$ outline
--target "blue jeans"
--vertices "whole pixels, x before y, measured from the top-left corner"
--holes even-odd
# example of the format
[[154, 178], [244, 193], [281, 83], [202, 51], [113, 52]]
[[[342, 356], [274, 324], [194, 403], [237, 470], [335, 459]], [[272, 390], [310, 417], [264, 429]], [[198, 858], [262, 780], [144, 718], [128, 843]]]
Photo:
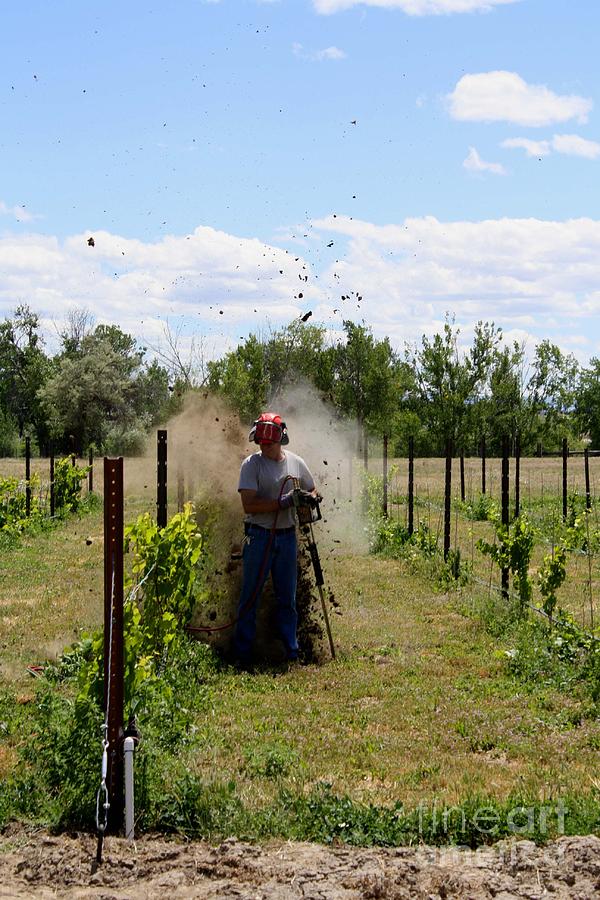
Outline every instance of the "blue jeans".
[[241, 661], [250, 661], [256, 628], [256, 613], [262, 590], [267, 577], [271, 572], [277, 607], [277, 624], [288, 658], [293, 659], [298, 656], [296, 603], [297, 565], [297, 542], [295, 529], [276, 531], [273, 537], [270, 531], [251, 524], [246, 528], [246, 539], [243, 549], [243, 580], [238, 609], [238, 618], [234, 640], [235, 653]]

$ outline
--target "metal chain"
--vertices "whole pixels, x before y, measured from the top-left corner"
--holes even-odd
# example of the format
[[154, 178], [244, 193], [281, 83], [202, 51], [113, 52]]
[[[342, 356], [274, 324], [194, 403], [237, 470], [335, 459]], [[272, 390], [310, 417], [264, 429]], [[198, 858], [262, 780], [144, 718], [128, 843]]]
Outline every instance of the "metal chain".
[[[101, 781], [96, 800], [96, 828], [99, 835], [104, 835], [108, 824], [108, 811], [110, 807], [110, 801], [108, 789], [106, 782], [108, 769], [108, 752], [110, 744], [108, 738], [108, 725], [110, 705], [110, 687], [111, 681], [110, 676], [112, 664], [112, 649], [114, 602], [115, 574], [114, 556], [113, 554], [112, 565], [111, 597], [110, 606], [108, 668], [104, 675], [107, 686], [107, 695], [104, 721], [101, 726], [102, 738], [102, 750]], [[101, 808], [103, 817], [100, 821]]]
[[[108, 788], [106, 782], [108, 771], [108, 753], [110, 745], [108, 738], [108, 724], [110, 708], [110, 694], [111, 680], [110, 675], [112, 667], [112, 651], [115, 581], [115, 568], [113, 555], [112, 571], [109, 634], [108, 671], [104, 673], [107, 680], [107, 696], [104, 722], [101, 724], [102, 742], [101, 780], [96, 799], [96, 828], [99, 836], [103, 836], [108, 825], [108, 812], [110, 808], [110, 801]], [[148, 578], [156, 566], [156, 562], [148, 571], [142, 580], [135, 585], [129, 593], [126, 602], [132, 602], [137, 592]]]

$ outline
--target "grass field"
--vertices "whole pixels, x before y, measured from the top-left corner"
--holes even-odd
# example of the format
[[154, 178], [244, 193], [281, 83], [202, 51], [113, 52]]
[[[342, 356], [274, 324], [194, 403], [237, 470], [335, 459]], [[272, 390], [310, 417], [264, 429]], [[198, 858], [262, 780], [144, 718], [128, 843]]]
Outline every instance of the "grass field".
[[[475, 582], [445, 594], [412, 562], [351, 553], [340, 544], [327, 557], [325, 577], [340, 604], [340, 614], [332, 616], [338, 660], [286, 670], [269, 667], [247, 675], [222, 666], [198, 690], [189, 737], [175, 752], [173, 765], [209, 783], [234, 785], [235, 796], [250, 810], [265, 809], [284, 790], [304, 798], [321, 783], [359, 803], [389, 806], [400, 801], [410, 807], [440, 803], [450, 806], [481, 798], [502, 804], [517, 796], [541, 803], [576, 797], [596, 808], [600, 784], [597, 777], [600, 724], [595, 706], [576, 683], [567, 691], [550, 678], [524, 682], [510, 674], [506, 662], [514, 635], [488, 628], [478, 611], [501, 602], [485, 587]], [[0, 555], [0, 671], [5, 708], [20, 707], [24, 716], [35, 704], [36, 681], [27, 673], [27, 666], [54, 658], [85, 631], [99, 627], [102, 620], [103, 537], [101, 509], [79, 518], [75, 516], [53, 531], [27, 536]], [[423, 501], [418, 514], [431, 516], [434, 532], [443, 488], [443, 461], [420, 460], [417, 466], [417, 497]], [[0, 724], [0, 779], [15, 772], [26, 733]], [[528, 460], [521, 470], [531, 488], [532, 505], [549, 484], [556, 484], [557, 460]], [[490, 529], [489, 522], [471, 522], [456, 513], [452, 536], [467, 558], [478, 559], [473, 540]], [[575, 568], [583, 563], [572, 561], [563, 601], [589, 623], [589, 597], [582, 598]], [[152, 487], [128, 492], [126, 520], [152, 507]], [[403, 477], [402, 460], [392, 479], [391, 494], [400, 496]], [[489, 581], [489, 561], [473, 565]], [[391, 516], [403, 517], [406, 507], [392, 503]], [[597, 562], [594, 558], [593, 592], [597, 594]], [[478, 461], [468, 461], [473, 483]], [[11, 474], [2, 460], [0, 475]], [[488, 478], [497, 462], [488, 461]]]

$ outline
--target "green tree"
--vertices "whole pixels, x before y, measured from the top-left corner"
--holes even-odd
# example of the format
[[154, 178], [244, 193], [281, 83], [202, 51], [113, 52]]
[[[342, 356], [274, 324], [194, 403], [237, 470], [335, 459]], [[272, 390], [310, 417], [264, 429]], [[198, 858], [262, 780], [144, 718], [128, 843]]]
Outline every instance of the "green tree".
[[490, 361], [487, 389], [484, 395], [476, 405], [473, 412], [474, 428], [473, 439], [485, 435], [488, 451], [493, 454], [500, 454], [502, 446], [502, 438], [506, 435], [513, 443], [519, 433], [522, 441], [529, 428], [529, 412], [523, 384], [525, 354], [523, 345], [515, 341], [514, 344], [496, 348]]
[[345, 340], [336, 345], [331, 355], [332, 363], [332, 375], [331, 394], [336, 404], [345, 415], [355, 417], [357, 422], [359, 441], [366, 439], [366, 432], [390, 433], [393, 419], [407, 386], [409, 376], [407, 368], [398, 358], [387, 337], [380, 341], [375, 339], [370, 329], [349, 321], [344, 321]]
[[275, 403], [285, 386], [305, 377], [325, 391], [331, 384], [329, 360], [324, 347], [325, 329], [317, 325], [309, 325], [297, 320], [265, 339], [252, 333], [243, 343], [220, 359], [208, 362], [208, 385], [211, 390], [225, 397], [242, 418], [251, 419], [267, 405]]
[[91, 333], [84, 336], [78, 347], [69, 347], [57, 360], [56, 372], [39, 392], [39, 397], [47, 413], [53, 436], [66, 448], [73, 446], [81, 454], [91, 443], [100, 448], [110, 447], [111, 452], [135, 452], [143, 442], [146, 428], [156, 420], [168, 399], [168, 382], [166, 374], [158, 365], [143, 368], [144, 350], [138, 347], [135, 339], [121, 331], [118, 327], [100, 325]]
[[44, 446], [48, 438], [46, 418], [37, 393], [45, 383], [52, 370], [52, 365], [43, 350], [43, 342], [39, 332], [39, 318], [27, 305], [23, 304], [17, 307], [12, 318], [8, 318], [0, 323], [0, 411], [5, 422], [9, 425], [14, 421], [20, 437], [29, 430], [33, 432], [40, 447]]
[[527, 385], [528, 402], [530, 410], [531, 433], [536, 427], [541, 441], [550, 446], [557, 446], [562, 437], [573, 438], [574, 434], [576, 394], [579, 374], [579, 366], [572, 354], [563, 354], [559, 347], [548, 340], [544, 340], [536, 346], [531, 376]]
[[415, 390], [414, 403], [430, 434], [432, 450], [442, 453], [446, 439], [451, 439], [456, 448], [466, 448], [476, 440], [476, 423], [478, 403], [484, 395], [488, 379], [489, 371], [502, 336], [501, 330], [492, 323], [478, 323], [475, 327], [472, 346], [463, 352], [459, 347], [460, 328], [454, 326], [453, 320], [447, 317], [443, 330], [431, 339], [422, 335], [421, 346], [407, 352], [407, 358], [415, 374]]
[[581, 431], [589, 436], [592, 449], [600, 449], [600, 358], [592, 357], [588, 367], [582, 370], [575, 396], [575, 411], [578, 424]]

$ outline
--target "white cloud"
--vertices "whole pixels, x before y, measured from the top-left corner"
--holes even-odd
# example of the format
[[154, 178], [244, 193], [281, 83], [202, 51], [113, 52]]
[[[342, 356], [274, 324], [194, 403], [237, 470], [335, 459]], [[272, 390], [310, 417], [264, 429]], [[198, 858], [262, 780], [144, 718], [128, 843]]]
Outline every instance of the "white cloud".
[[7, 204], [0, 200], [0, 216], [9, 216], [21, 222], [30, 222], [39, 217], [38, 215], [31, 213], [23, 206], [8, 206]]
[[469, 152], [463, 163], [463, 167], [468, 171], [475, 173], [489, 172], [496, 175], [506, 175], [507, 173], [504, 167], [500, 163], [487, 162], [481, 159], [475, 147], [470, 147]]
[[345, 59], [347, 55], [344, 51], [335, 46], [331, 46], [316, 52], [315, 56], [317, 60], [338, 60]]
[[[203, 336], [208, 354], [220, 353], [251, 331], [265, 334], [312, 309], [311, 322], [323, 322], [332, 334], [340, 330], [343, 319], [364, 320], [380, 338], [387, 334], [398, 349], [441, 326], [446, 311], [454, 312], [466, 335], [478, 320], [493, 320], [507, 332], [531, 336], [534, 341], [547, 337], [570, 350], [573, 346], [584, 361], [600, 352], [600, 220], [580, 219], [561, 221], [526, 219], [444, 222], [429, 216], [383, 226], [338, 215], [313, 222], [302, 256], [290, 242], [290, 251], [202, 226], [185, 236], [169, 236], [153, 244], [94, 231], [95, 247], [86, 245], [90, 233], [72, 236], [64, 241], [39, 234], [0, 236], [0, 318], [11, 314], [18, 303], [25, 299], [55, 333], [51, 320], [60, 323], [72, 307], [85, 307], [101, 322], [113, 322], [133, 335], [157, 344], [165, 321], [184, 324], [185, 335]], [[322, 266], [321, 255], [331, 240], [335, 241], [336, 262]], [[586, 344], [577, 344], [581, 335], [586, 336]]]
[[525, 150], [527, 156], [540, 158], [548, 155], [551, 151], [551, 147], [550, 142], [546, 140], [536, 141], [525, 138], [510, 138], [503, 141], [501, 145], [502, 147], [511, 149], [516, 148], [521, 148]]
[[[518, 328], [536, 340], [548, 338], [565, 347], [574, 335], [587, 334], [588, 340], [578, 355], [584, 360], [600, 352], [600, 220], [576, 219], [562, 222], [533, 219], [505, 219], [478, 221], [442, 222], [433, 217], [406, 219], [402, 224], [382, 226], [338, 216], [312, 222], [327, 241], [331, 235], [339, 245], [343, 235], [348, 248], [321, 278], [345, 318], [364, 317], [378, 335], [388, 334], [399, 348], [405, 340], [418, 340], [422, 333], [431, 334], [437, 323], [442, 322], [446, 311], [451, 311], [466, 328], [481, 319], [494, 321], [507, 332]], [[354, 291], [364, 296], [359, 311], [349, 291]]]
[[480, 12], [490, 12], [494, 7], [514, 3], [520, 0], [313, 0], [313, 6], [318, 13], [328, 15], [347, 10], [360, 5], [390, 9], [399, 9], [408, 15], [417, 16]]
[[[85, 307], [101, 322], [114, 322], [135, 335], [156, 334], [165, 318], [190, 317], [195, 329], [206, 335], [236, 338], [250, 328], [287, 322], [305, 312], [307, 302], [315, 306], [322, 295], [310, 277], [310, 267], [300, 256], [256, 240], [244, 239], [207, 227], [200, 227], [188, 236], [168, 236], [153, 244], [101, 232], [93, 232], [95, 247], [87, 246], [89, 234], [72, 236], [61, 242], [54, 238], [36, 234], [0, 237], [0, 318], [11, 314], [18, 302], [25, 299], [44, 320], [62, 321], [71, 307]], [[299, 280], [307, 275], [309, 282]]]
[[534, 141], [526, 138], [510, 138], [503, 141], [501, 146], [507, 148], [523, 148], [529, 157], [538, 157], [546, 156], [553, 151], [563, 154], [577, 156], [589, 159], [597, 159], [600, 155], [600, 143], [594, 142], [577, 135], [569, 134], [553, 135], [551, 140]]
[[486, 122], [505, 121], [517, 124], [536, 127], [574, 119], [581, 123], [585, 122], [593, 105], [592, 100], [576, 95], [558, 95], [543, 85], [529, 85], [516, 72], [502, 71], [494, 71], [486, 73], [467, 74], [458, 81], [453, 92], [447, 96], [451, 117], [463, 121], [481, 121]]
[[585, 139], [577, 135], [569, 134], [563, 134], [561, 135], [554, 135], [552, 142], [552, 146], [555, 151], [560, 153], [582, 157], [589, 159], [596, 159], [600, 154], [600, 144], [596, 142]]
[[311, 52], [306, 51], [304, 47], [301, 43], [295, 42], [292, 45], [292, 51], [294, 55], [301, 59], [309, 61], [322, 61], [327, 60], [338, 61], [346, 58], [347, 54], [342, 50], [335, 46], [330, 46], [322, 50]]

